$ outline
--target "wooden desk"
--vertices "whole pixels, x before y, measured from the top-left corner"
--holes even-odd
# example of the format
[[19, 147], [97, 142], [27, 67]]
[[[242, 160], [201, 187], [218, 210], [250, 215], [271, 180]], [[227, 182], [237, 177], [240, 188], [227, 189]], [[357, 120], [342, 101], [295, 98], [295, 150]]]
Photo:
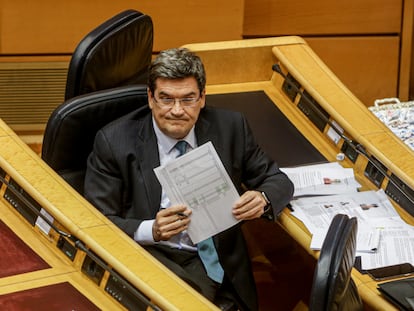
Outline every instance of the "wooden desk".
[[[68, 283], [101, 310], [123, 310], [130, 305], [122, 304], [129, 299], [133, 292], [122, 280], [141, 293], [162, 310], [217, 310], [217, 308], [162, 265], [113, 224], [69, 186], [32, 151], [17, 136], [7, 125], [0, 120], [0, 173], [1, 178], [0, 220], [20, 239], [41, 258], [46, 262], [49, 268], [12, 275], [0, 279], [0, 307], [2, 297], [7, 294], [37, 289], [43, 286], [64, 283]], [[44, 230], [34, 222], [39, 218], [30, 210], [30, 206], [46, 212], [53, 218], [52, 223], [57, 230]], [[107, 267], [100, 269], [102, 261]], [[22, 196], [14, 195], [14, 189]], [[122, 303], [117, 301], [123, 297]]]
[[[409, 189], [414, 189], [414, 177], [413, 152], [388, 130], [346, 87], [327, 67], [304, 41], [298, 37], [279, 37], [277, 38], [255, 39], [250, 40], [186, 45], [201, 57], [205, 65], [207, 74], [207, 94], [222, 94], [255, 91], [263, 91], [313, 146], [329, 161], [336, 161], [337, 153], [345, 153], [345, 159], [339, 163], [345, 167], [353, 167], [357, 180], [363, 185], [362, 190], [371, 190], [384, 189], [405, 221], [413, 225], [413, 203], [393, 187], [391, 181], [398, 177], [399, 182]], [[395, 309], [376, 291], [376, 283], [367, 276], [354, 269], [352, 275], [358, 287], [367, 309]], [[316, 259], [319, 253], [309, 249], [311, 236], [302, 223], [290, 215], [287, 209], [280, 215], [279, 224], [305, 249]], [[328, 117], [329, 123], [309, 112], [309, 105], [302, 100], [304, 91], [319, 105], [321, 111]], [[357, 155], [349, 151], [350, 142], [362, 145], [367, 156]], [[333, 140], [328, 134], [333, 131], [331, 124], [336, 124], [348, 140], [341, 137]], [[302, 91], [297, 92], [286, 84], [287, 79], [296, 81]], [[273, 64], [279, 64], [283, 74], [286, 78], [272, 70]], [[379, 171], [370, 161], [374, 159], [385, 171]], [[278, 133], [269, 133], [270, 138], [279, 143], [273, 136]], [[251, 103], [251, 105], [258, 105], [261, 103]], [[278, 161], [277, 154], [273, 157]]]
[[[393, 197], [395, 206], [405, 220], [413, 225], [413, 216], [406, 211], [414, 209], [411, 202], [407, 202], [403, 195], [390, 186], [390, 180], [397, 176], [407, 189], [414, 189], [414, 166], [412, 162], [413, 153], [378, 120], [341, 82], [323, 63], [302, 39], [297, 37], [282, 37], [276, 38], [258, 39], [197, 44], [187, 46], [202, 57], [207, 71], [207, 95], [252, 92], [261, 91], [284, 115], [313, 147], [328, 161], [335, 161], [337, 154], [343, 151], [347, 157], [340, 163], [345, 167], [352, 167], [358, 180], [363, 186], [363, 190], [382, 188]], [[4, 123], [0, 122], [0, 168], [6, 172], [6, 179], [11, 178], [53, 217], [58, 228], [74, 235], [100, 258], [117, 271], [131, 284], [164, 310], [209, 310], [215, 308], [211, 304], [157, 262], [91, 206], [38, 158]], [[36, 226], [31, 225], [4, 200], [5, 184], [1, 192], [4, 208], [12, 211], [0, 217], [25, 240], [30, 238], [25, 232], [33, 232], [37, 237], [31, 238], [35, 251], [39, 242], [48, 246], [39, 246], [45, 254], [45, 260], [54, 268], [48, 271], [49, 275], [57, 271], [74, 271], [73, 280], [66, 278], [78, 289], [98, 286], [80, 269], [87, 255], [81, 249], [72, 262], [56, 248], [57, 234], [43, 235]], [[374, 157], [387, 171], [379, 180], [377, 170], [371, 166], [367, 158], [360, 155], [355, 158], [344, 138], [334, 140], [329, 137], [330, 125], [309, 113], [309, 107], [301, 101], [302, 94], [293, 92], [286, 84], [287, 79], [272, 70], [272, 66], [278, 62], [283, 73], [299, 83], [302, 92], [306, 91], [317, 103], [332, 123], [338, 124], [349, 139], [363, 145], [369, 158]], [[353, 277], [368, 309], [388, 308], [390, 304], [381, 297], [375, 287], [375, 283], [357, 271], [353, 271]], [[280, 225], [316, 259], [319, 253], [309, 250], [310, 235], [301, 223], [284, 211], [279, 220]], [[32, 287], [36, 287], [39, 281], [38, 274], [32, 274], [24, 276], [17, 276], [13, 283], [0, 279], [0, 294], [18, 291], [23, 285], [20, 278], [28, 278]], [[103, 294], [105, 298], [105, 279], [100, 282], [99, 289], [87, 297], [93, 301], [98, 301]], [[20, 227], [27, 227], [23, 233], [19, 233]], [[261, 105], [253, 101], [250, 105]], [[276, 133], [267, 133], [273, 137]], [[48, 257], [58, 257], [53, 260]]]

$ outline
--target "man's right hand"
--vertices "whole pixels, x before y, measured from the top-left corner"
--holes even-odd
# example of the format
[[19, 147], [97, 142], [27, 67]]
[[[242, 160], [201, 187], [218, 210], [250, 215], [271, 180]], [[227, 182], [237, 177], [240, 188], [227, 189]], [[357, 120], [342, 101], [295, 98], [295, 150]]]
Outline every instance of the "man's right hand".
[[156, 218], [153, 224], [152, 231], [153, 237], [155, 242], [163, 240], [169, 240], [173, 236], [187, 229], [190, 221], [191, 210], [184, 205], [175, 205], [161, 210], [157, 213]]

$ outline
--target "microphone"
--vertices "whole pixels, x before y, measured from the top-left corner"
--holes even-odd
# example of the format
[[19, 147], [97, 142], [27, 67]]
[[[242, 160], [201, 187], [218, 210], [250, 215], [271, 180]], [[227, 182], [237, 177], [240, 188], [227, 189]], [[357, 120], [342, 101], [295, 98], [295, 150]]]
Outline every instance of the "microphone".
[[275, 63], [277, 64], [272, 65], [272, 70], [282, 75], [283, 77], [284, 75], [279, 65], [280, 64]]

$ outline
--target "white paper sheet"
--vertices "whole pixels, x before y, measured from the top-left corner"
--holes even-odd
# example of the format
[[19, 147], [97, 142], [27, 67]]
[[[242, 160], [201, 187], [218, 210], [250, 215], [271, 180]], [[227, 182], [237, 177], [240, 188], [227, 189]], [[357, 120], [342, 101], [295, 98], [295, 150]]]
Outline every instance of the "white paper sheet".
[[[380, 240], [381, 234], [381, 228], [369, 227], [365, 227], [359, 226], [356, 241], [356, 252], [363, 252], [372, 253], [377, 251], [379, 247]], [[322, 246], [326, 236], [328, 230], [318, 230], [312, 233], [312, 238], [310, 248], [314, 250], [320, 250]]]
[[303, 222], [310, 232], [315, 232], [320, 229], [327, 230], [333, 218], [337, 214], [344, 214], [350, 217], [357, 217], [359, 226], [370, 226], [374, 227], [383, 226], [392, 218], [396, 218], [402, 221], [398, 214], [382, 189], [378, 191], [367, 191], [350, 194], [346, 194], [327, 196], [305, 197], [290, 201], [294, 211], [292, 214]]
[[381, 235], [381, 240], [377, 252], [373, 253], [356, 253], [361, 256], [361, 269], [366, 270], [385, 266], [408, 263], [414, 264], [414, 228], [406, 224], [395, 223], [396, 227], [391, 227], [393, 223], [389, 222], [389, 227], [382, 228]]
[[[357, 217], [358, 221], [357, 248], [357, 256], [361, 256], [361, 268], [364, 270], [408, 262], [414, 265], [414, 227], [405, 223], [394, 208], [383, 190], [376, 191], [366, 191], [353, 194], [346, 194], [329, 196], [309, 197], [300, 198], [291, 202], [292, 207], [294, 210], [293, 215], [302, 221], [311, 233], [315, 233], [310, 246], [316, 249], [321, 247], [324, 237], [334, 215], [339, 213]], [[376, 239], [376, 235], [379, 230], [380, 234], [377, 250], [371, 249], [368, 243], [363, 244], [363, 240]]]
[[208, 142], [172, 161], [163, 166], [153, 169], [172, 204], [185, 204], [192, 210], [191, 221], [187, 231], [193, 243], [197, 243], [218, 233], [229, 228], [239, 222], [234, 217], [232, 213], [232, 208], [239, 196], [218, 155], [211, 142]]
[[355, 179], [352, 168], [344, 168], [336, 162], [329, 162], [327, 163], [317, 164], [311, 165], [307, 165], [296, 167], [281, 168], [282, 171], [287, 174], [294, 184], [295, 188], [294, 197], [306, 196], [310, 195], [314, 196], [319, 195], [332, 195], [336, 194], [356, 192], [361, 186]]

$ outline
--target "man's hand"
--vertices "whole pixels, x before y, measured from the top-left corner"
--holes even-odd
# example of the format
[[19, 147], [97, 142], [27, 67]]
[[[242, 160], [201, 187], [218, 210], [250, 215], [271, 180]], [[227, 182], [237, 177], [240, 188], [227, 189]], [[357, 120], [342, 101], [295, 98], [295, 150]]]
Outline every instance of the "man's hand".
[[152, 229], [153, 239], [157, 242], [161, 240], [169, 240], [173, 236], [187, 229], [190, 221], [191, 210], [183, 205], [177, 205], [164, 209], [160, 210], [157, 214]]
[[233, 207], [233, 213], [234, 217], [238, 220], [250, 220], [261, 217], [264, 213], [264, 210], [267, 203], [259, 191], [250, 190], [243, 193], [239, 199]]

